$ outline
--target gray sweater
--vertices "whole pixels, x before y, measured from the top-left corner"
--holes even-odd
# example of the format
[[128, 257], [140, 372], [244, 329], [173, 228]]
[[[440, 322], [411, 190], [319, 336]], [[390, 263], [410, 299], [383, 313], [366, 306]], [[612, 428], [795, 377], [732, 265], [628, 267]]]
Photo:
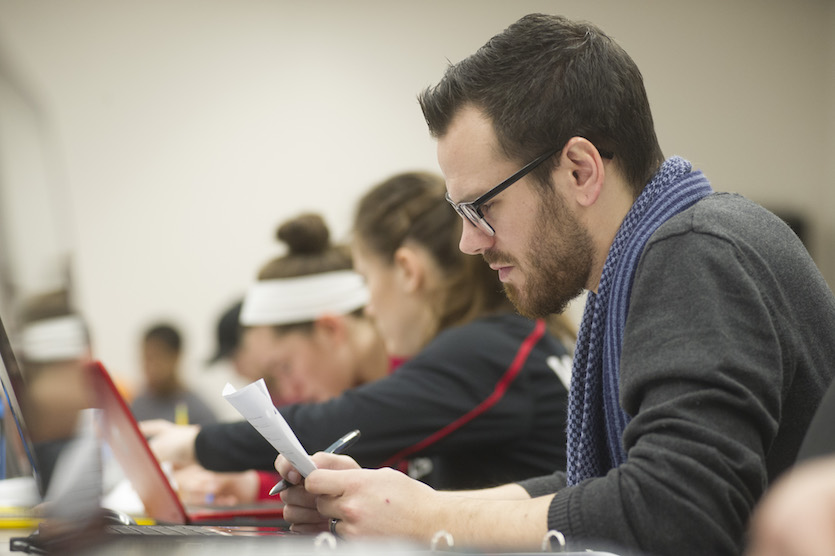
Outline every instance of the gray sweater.
[[619, 548], [651, 555], [728, 555], [742, 552], [747, 518], [769, 482], [793, 463], [811, 417], [835, 371], [835, 298], [800, 241], [781, 220], [736, 194], [713, 194], [662, 225], [647, 243], [636, 273], [624, 335], [620, 381], [620, 404], [632, 418], [622, 437], [628, 456], [626, 463], [602, 476], [565, 489], [564, 473], [521, 482], [532, 496], [557, 493], [549, 509], [548, 526], [585, 547]]

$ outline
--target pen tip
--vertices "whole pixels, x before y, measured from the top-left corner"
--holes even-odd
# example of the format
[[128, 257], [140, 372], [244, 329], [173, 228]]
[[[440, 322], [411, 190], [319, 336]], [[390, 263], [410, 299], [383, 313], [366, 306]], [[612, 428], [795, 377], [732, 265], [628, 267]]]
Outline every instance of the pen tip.
[[287, 483], [282, 478], [282, 480], [272, 487], [268, 494], [271, 496], [273, 496], [281, 492], [287, 488]]

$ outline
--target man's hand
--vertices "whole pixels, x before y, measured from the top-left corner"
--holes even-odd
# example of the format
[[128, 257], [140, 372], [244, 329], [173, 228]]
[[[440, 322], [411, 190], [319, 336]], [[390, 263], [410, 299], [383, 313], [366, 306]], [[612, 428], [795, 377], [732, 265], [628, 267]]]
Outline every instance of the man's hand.
[[[387, 468], [374, 470], [360, 469], [356, 462], [347, 456], [318, 453], [312, 457], [318, 468], [305, 479], [281, 456], [276, 460], [276, 468], [285, 479], [296, 485], [283, 492], [281, 498], [285, 503], [284, 518], [291, 523], [293, 531], [310, 534], [329, 530], [330, 519], [338, 519], [334, 526], [337, 534], [347, 537], [380, 536], [405, 538], [428, 545], [438, 531], [445, 530], [451, 533], [457, 546], [483, 547], [487, 549], [506, 548], [515, 552], [538, 550], [547, 531], [547, 515], [553, 495], [531, 499], [523, 488], [514, 484], [470, 492], [440, 492], [397, 471]], [[503, 523], [503, 527], [496, 527], [497, 519]]]
[[410, 478], [401, 472], [389, 468], [339, 470], [319, 469], [310, 474], [305, 481], [305, 488], [308, 494], [316, 496], [316, 507], [320, 515], [340, 520], [335, 526], [336, 534], [347, 537], [372, 537], [377, 536], [406, 538], [428, 543], [434, 533], [442, 527], [435, 524], [438, 514], [435, 510], [441, 502], [442, 495], [425, 484]]
[[[284, 519], [292, 524], [291, 529], [296, 532], [309, 533], [328, 531], [329, 519], [318, 512], [316, 504], [317, 496], [306, 491], [304, 485], [304, 480], [298, 471], [294, 469], [287, 459], [280, 455], [276, 458], [275, 469], [290, 483], [298, 486], [293, 486], [281, 493], [280, 499], [285, 503], [284, 512]], [[359, 465], [350, 457], [320, 452], [311, 456], [318, 468], [335, 470], [360, 469]]]
[[[318, 468], [304, 480], [282, 455], [276, 459], [276, 468], [287, 481], [296, 485], [282, 493], [281, 498], [285, 504], [284, 519], [291, 522], [293, 531], [310, 534], [328, 530], [331, 518], [340, 520], [335, 526], [338, 535], [351, 537], [366, 536], [395, 536], [420, 539], [428, 541], [434, 531], [430, 518], [436, 514], [431, 511], [434, 497], [440, 495], [428, 486], [392, 469], [364, 470], [350, 457], [319, 452], [312, 457]], [[423, 527], [428, 527], [428, 536], [423, 531]]]
[[139, 423], [140, 432], [148, 439], [151, 450], [159, 461], [170, 461], [176, 469], [182, 468], [196, 463], [194, 446], [196, 437], [200, 430], [199, 425], [176, 425], [168, 421], [160, 419], [143, 421]]

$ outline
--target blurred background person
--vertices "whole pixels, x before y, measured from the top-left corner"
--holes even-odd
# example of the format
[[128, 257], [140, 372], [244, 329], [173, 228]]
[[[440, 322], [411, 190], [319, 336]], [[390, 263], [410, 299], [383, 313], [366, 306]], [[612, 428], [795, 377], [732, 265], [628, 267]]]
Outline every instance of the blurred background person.
[[[248, 291], [247, 298], [268, 298], [283, 287], [295, 288], [291, 300], [280, 295], [275, 305], [256, 317], [240, 320], [243, 325], [235, 369], [249, 381], [264, 379], [277, 405], [295, 402], [319, 402], [329, 400], [349, 388], [374, 381], [387, 375], [392, 368], [383, 341], [373, 323], [363, 315], [363, 311], [368, 299], [368, 292], [360, 277], [353, 272], [350, 250], [346, 245], [331, 243], [329, 231], [321, 215], [306, 213], [290, 219], [277, 228], [277, 237], [286, 247], [286, 254], [268, 261], [259, 272], [257, 281]], [[348, 289], [332, 293], [334, 299], [322, 300], [316, 294], [310, 296], [306, 291], [318, 292], [319, 285], [331, 277], [345, 280]]]
[[189, 389], [182, 381], [180, 366], [182, 347], [182, 338], [180, 333], [172, 324], [160, 323], [149, 327], [143, 335], [141, 349], [142, 372], [145, 380], [142, 391], [132, 399], [130, 406], [136, 420], [164, 419], [181, 424], [209, 424], [218, 421], [213, 411], [199, 395]]
[[215, 352], [207, 362], [210, 366], [222, 361], [227, 361], [231, 363], [236, 372], [243, 374], [238, 359], [241, 334], [241, 327], [239, 322], [242, 300], [238, 300], [225, 310], [223, 312], [218, 320], [216, 327], [216, 348]]
[[[461, 221], [446, 203], [444, 180], [434, 173], [413, 172], [396, 175], [373, 188], [361, 201], [356, 214], [352, 246], [355, 268], [366, 278], [371, 300], [366, 310], [385, 341], [387, 353], [402, 362], [390, 376], [348, 390], [329, 401], [289, 405], [279, 409], [307, 451], [319, 451], [351, 429], [361, 429], [362, 439], [350, 449], [352, 455], [367, 466], [393, 466], [440, 488], [469, 488], [552, 472], [565, 466], [565, 427], [567, 390], [556, 373], [570, 356], [568, 347], [546, 331], [546, 322], [526, 319], [514, 313], [496, 276], [480, 258], [463, 255], [457, 247]], [[196, 460], [215, 470], [272, 469], [276, 451], [247, 422], [202, 427], [170, 427], [153, 431], [152, 448], [160, 459], [184, 463]], [[240, 322], [252, 326], [280, 314], [292, 314], [298, 296], [334, 302], [341, 298], [332, 293], [347, 284], [333, 275], [299, 289], [296, 284], [258, 282], [246, 296]], [[278, 357], [274, 362], [287, 365], [290, 359]]]
[[236, 421], [240, 419], [240, 415], [237, 410], [222, 397], [222, 390], [226, 384], [230, 383], [237, 388], [242, 387], [248, 382], [245, 377], [247, 364], [246, 352], [242, 347], [241, 337], [242, 333], [239, 318], [242, 299], [238, 299], [223, 309], [216, 320], [214, 330], [214, 339], [215, 343], [213, 352], [205, 361], [205, 372], [200, 375], [200, 382], [196, 384], [197, 391], [210, 406], [219, 421]]
[[[332, 304], [323, 304], [315, 297], [295, 296], [291, 311], [277, 311], [243, 327], [240, 323], [241, 303], [235, 303], [224, 312], [217, 324], [217, 349], [212, 361], [228, 359], [235, 371], [248, 382], [264, 378], [276, 407], [291, 402], [321, 402], [333, 398], [349, 388], [374, 381], [387, 375], [395, 363], [389, 360], [384, 344], [373, 322], [364, 316], [363, 311], [368, 299], [368, 292], [360, 277], [352, 271], [351, 253], [347, 245], [332, 243], [327, 225], [319, 214], [304, 213], [283, 222], [275, 233], [278, 241], [284, 245], [285, 253], [268, 261], [259, 271], [258, 280], [251, 290], [256, 295], [274, 286], [276, 280], [283, 285], [290, 283], [301, 289], [316, 287], [322, 277], [335, 276], [347, 278], [349, 289]], [[189, 503], [198, 504], [209, 500], [217, 504], [234, 504], [268, 498], [268, 492], [280, 478], [274, 470], [213, 473], [195, 465], [178, 470], [175, 475], [181, 497]]]
[[766, 491], [753, 516], [749, 533], [749, 545], [745, 556], [830, 556], [835, 554], [835, 455], [804, 461], [783, 475]]
[[826, 392], [804, 437], [795, 466], [779, 478], [765, 493], [752, 516], [749, 533], [749, 545], [745, 556], [827, 556], [835, 554], [835, 433], [832, 428], [835, 421], [835, 383], [831, 383]]
[[62, 289], [33, 296], [23, 302], [20, 313], [19, 360], [25, 383], [22, 405], [23, 416], [35, 446], [35, 456], [38, 466], [41, 493], [45, 492], [51, 481], [53, 468], [64, 446], [74, 437], [80, 411], [94, 405], [86, 368], [91, 359], [91, 345], [87, 326], [80, 314], [72, 307], [68, 292]]

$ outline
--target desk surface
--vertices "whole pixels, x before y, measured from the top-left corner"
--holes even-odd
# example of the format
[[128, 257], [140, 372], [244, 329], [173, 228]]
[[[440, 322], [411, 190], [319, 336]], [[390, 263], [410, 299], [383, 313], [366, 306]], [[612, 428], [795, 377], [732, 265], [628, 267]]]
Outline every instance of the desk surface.
[[[141, 539], [119, 539], [92, 547], [82, 553], [86, 556], [139, 555], [153, 554], [177, 556], [228, 556], [231, 550], [251, 556], [275, 556], [277, 544], [281, 544], [280, 554], [292, 556], [319, 556], [329, 553], [351, 556], [424, 556], [428, 555], [447, 556], [454, 553], [449, 551], [434, 551], [411, 544], [393, 540], [337, 541], [334, 548], [330, 548], [326, 541], [312, 537], [291, 538], [285, 537], [206, 537], [204, 542], [194, 538], [176, 540], [171, 537], [145, 537]], [[0, 529], [0, 556], [25, 554], [11, 551], [9, 542], [12, 537], [26, 537], [32, 531], [28, 529]], [[460, 554], [495, 556], [542, 556], [543, 552], [531, 553], [494, 553], [463, 550]], [[560, 556], [618, 556], [609, 552], [565, 552]]]
[[10, 540], [15, 537], [24, 537], [29, 535], [33, 529], [25, 528], [26, 529], [2, 528], [0, 531], [0, 556], [6, 556], [11, 554], [20, 555], [23, 553], [17, 552], [12, 552], [10, 548]]

